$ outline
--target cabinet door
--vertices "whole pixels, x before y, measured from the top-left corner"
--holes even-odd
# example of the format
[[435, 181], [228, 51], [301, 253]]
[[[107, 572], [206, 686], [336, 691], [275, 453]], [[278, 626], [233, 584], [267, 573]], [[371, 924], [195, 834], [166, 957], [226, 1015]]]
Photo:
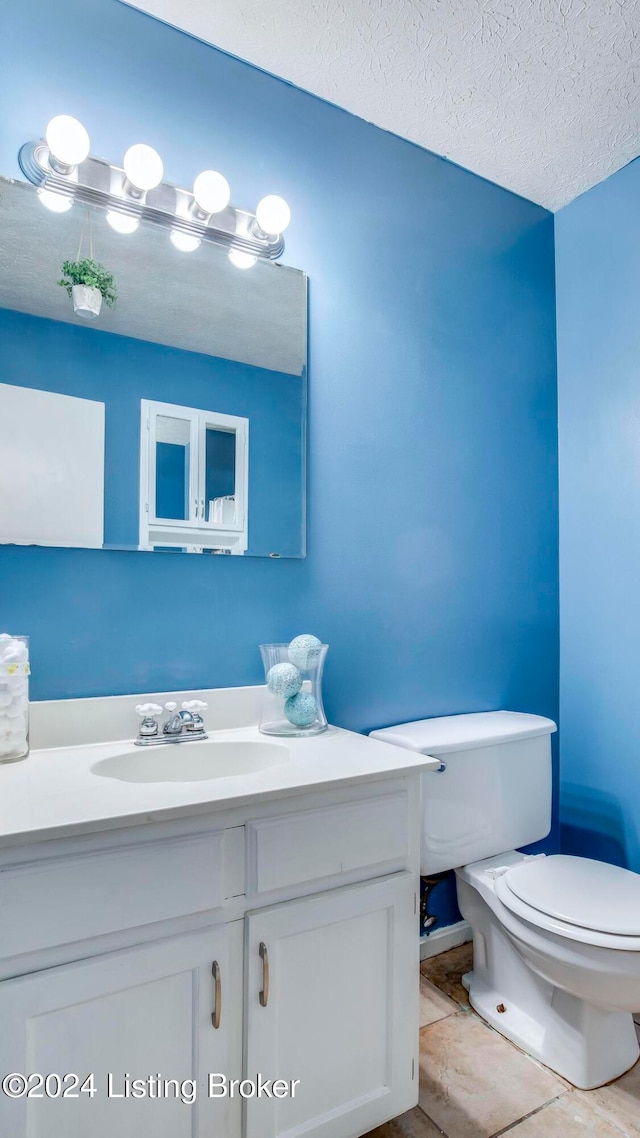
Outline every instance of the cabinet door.
[[294, 1097], [246, 1099], [246, 1138], [293, 1138], [304, 1133], [305, 1138], [354, 1138], [414, 1105], [417, 1099], [418, 999], [418, 939], [416, 931], [416, 881], [413, 874], [404, 873], [250, 913], [246, 919], [247, 987], [245, 998], [245, 1076], [299, 1081]]
[[199, 513], [198, 458], [198, 410], [165, 404], [141, 401], [142, 428], [148, 452], [146, 456], [147, 468], [146, 519], [147, 523], [180, 526], [196, 525]]
[[248, 447], [249, 419], [241, 417], [142, 399], [141, 404], [140, 490], [140, 544], [144, 547], [163, 545], [198, 548], [228, 548], [235, 553], [242, 553], [247, 549], [248, 501]]
[[[239, 1138], [241, 1112], [233, 1101], [208, 1097], [209, 1072], [239, 1076], [241, 1064], [243, 921], [219, 928], [181, 936], [0, 983], [0, 1073], [77, 1075], [81, 1083], [92, 1073], [94, 1094], [75, 1088], [76, 1097], [46, 1098], [46, 1089], [56, 1092], [55, 1079], [42, 1088], [32, 1083], [34, 1096], [12, 1100], [0, 1091], [0, 1134], [5, 1138], [138, 1138], [145, 1133], [159, 1138]], [[120, 1097], [137, 1078], [148, 1088], [146, 1097]], [[212, 965], [217, 961], [219, 1027], [214, 1027], [212, 1015], [216, 1010], [216, 981]], [[177, 1080], [179, 1086], [156, 1087], [148, 1077]], [[193, 1106], [182, 1100], [192, 1098], [189, 1079], [198, 1080]]]

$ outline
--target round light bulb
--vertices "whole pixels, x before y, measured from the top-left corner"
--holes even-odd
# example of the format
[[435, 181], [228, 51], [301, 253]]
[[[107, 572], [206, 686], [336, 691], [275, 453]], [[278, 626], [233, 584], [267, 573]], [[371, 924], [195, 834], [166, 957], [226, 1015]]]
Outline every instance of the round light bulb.
[[152, 147], [145, 144], [134, 144], [125, 153], [123, 163], [125, 174], [129, 182], [140, 191], [148, 191], [159, 185], [163, 177], [163, 165], [161, 157]]
[[170, 239], [176, 248], [183, 252], [189, 252], [194, 251], [200, 246], [200, 239], [193, 235], [174, 230], [170, 234]]
[[284, 232], [291, 220], [291, 212], [288, 203], [281, 197], [277, 195], [267, 195], [258, 204], [256, 211], [256, 219], [261, 230], [268, 234], [280, 234]]
[[238, 269], [246, 269], [252, 267], [257, 262], [257, 257], [254, 255], [241, 250], [231, 249], [228, 254], [229, 259]]
[[106, 211], [106, 219], [111, 228], [115, 231], [122, 234], [130, 234], [134, 232], [138, 229], [140, 223], [138, 218], [112, 210]]
[[47, 145], [53, 158], [63, 165], [73, 167], [83, 162], [88, 156], [90, 149], [90, 139], [85, 127], [74, 117], [67, 115], [57, 115], [48, 122], [45, 135]]
[[58, 213], [62, 213], [66, 212], [71, 208], [73, 203], [71, 197], [42, 188], [37, 190], [38, 197], [44, 206], [53, 212]]
[[231, 194], [229, 184], [222, 174], [212, 170], [205, 170], [196, 177], [193, 186], [193, 194], [196, 204], [204, 213], [214, 214], [223, 211], [229, 203]]

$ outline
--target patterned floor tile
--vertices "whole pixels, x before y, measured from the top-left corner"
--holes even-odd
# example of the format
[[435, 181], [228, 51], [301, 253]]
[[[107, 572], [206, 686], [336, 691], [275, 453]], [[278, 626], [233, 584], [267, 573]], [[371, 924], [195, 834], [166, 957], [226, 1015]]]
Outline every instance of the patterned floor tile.
[[473, 962], [473, 951], [472, 944], [468, 943], [453, 949], [445, 953], [422, 962], [420, 972], [438, 988], [461, 1006], [468, 1007], [469, 1003], [468, 995], [461, 983], [461, 978], [463, 974], [472, 970]]
[[549, 1072], [544, 1070], [476, 1018], [463, 1012], [443, 1019], [423, 1029], [420, 1036], [420, 1107], [451, 1138], [488, 1138], [565, 1092], [565, 1086]]
[[596, 1112], [589, 1102], [578, 1097], [577, 1093], [568, 1093], [510, 1129], [504, 1134], [504, 1138], [622, 1138], [623, 1131]]
[[433, 985], [425, 976], [420, 974], [420, 1003], [419, 1024], [421, 1028], [459, 1011], [458, 1005], [446, 995]]
[[420, 1108], [416, 1107], [415, 1109], [404, 1114], [369, 1133], [365, 1138], [442, 1138], [442, 1132], [428, 1119]]

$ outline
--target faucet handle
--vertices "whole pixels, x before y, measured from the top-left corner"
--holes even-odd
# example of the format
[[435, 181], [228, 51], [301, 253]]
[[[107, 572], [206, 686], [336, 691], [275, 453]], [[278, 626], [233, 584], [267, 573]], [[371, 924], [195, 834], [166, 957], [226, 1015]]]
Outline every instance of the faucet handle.
[[151, 737], [157, 735], [158, 731], [158, 724], [155, 717], [162, 712], [162, 707], [154, 703], [148, 703], [144, 704], [136, 705], [135, 709], [137, 714], [141, 717], [141, 721], [139, 729], [139, 738]]
[[191, 721], [187, 726], [188, 730], [196, 734], [203, 734], [205, 731], [205, 725], [201, 713], [207, 709], [208, 705], [206, 702], [197, 699], [182, 701], [182, 714], [190, 717]]
[[162, 706], [154, 703], [147, 703], [145, 704], [136, 705], [135, 710], [137, 714], [144, 717], [151, 716], [155, 716], [161, 714], [162, 710]]

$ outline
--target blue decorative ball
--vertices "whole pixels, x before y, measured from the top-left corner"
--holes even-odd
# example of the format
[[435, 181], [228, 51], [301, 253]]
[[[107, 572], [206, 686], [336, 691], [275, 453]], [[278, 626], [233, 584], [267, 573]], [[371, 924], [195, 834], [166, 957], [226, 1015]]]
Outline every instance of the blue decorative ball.
[[289, 645], [288, 653], [290, 661], [298, 668], [302, 671], [307, 671], [315, 666], [319, 662], [322, 643], [318, 638], [310, 634], [303, 634], [294, 638]]
[[317, 703], [315, 698], [312, 694], [305, 692], [301, 692], [287, 699], [285, 706], [285, 714], [288, 720], [294, 725], [302, 728], [311, 726], [314, 722], [317, 716]]
[[286, 699], [293, 697], [299, 692], [303, 682], [301, 672], [291, 663], [283, 662], [272, 666], [267, 675], [267, 685], [270, 692], [274, 695]]

